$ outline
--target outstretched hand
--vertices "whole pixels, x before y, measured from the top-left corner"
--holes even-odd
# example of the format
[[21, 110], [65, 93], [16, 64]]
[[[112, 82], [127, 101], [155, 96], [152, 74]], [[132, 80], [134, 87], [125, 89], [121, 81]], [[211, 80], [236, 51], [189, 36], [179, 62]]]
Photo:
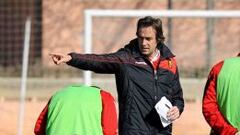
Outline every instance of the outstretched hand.
[[240, 135], [240, 131], [239, 131], [234, 135]]
[[52, 56], [51, 57], [53, 61], [56, 65], [58, 65], [62, 63], [65, 63], [71, 60], [73, 58], [69, 55], [65, 55], [57, 53], [52, 53], [48, 55]]

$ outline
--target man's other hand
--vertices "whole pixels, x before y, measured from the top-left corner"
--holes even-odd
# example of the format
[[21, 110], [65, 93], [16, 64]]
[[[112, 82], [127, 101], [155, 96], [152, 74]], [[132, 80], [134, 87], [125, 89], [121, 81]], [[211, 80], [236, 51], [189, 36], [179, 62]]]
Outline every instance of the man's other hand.
[[177, 119], [178, 117], [179, 119], [180, 114], [179, 110], [177, 106], [173, 106], [172, 109], [171, 107], [167, 113], [167, 116], [168, 120], [173, 121]]

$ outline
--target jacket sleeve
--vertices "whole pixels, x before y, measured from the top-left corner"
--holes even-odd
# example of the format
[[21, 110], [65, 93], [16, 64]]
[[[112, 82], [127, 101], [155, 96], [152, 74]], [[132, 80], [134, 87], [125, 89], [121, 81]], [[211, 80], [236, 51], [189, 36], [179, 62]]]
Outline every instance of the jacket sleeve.
[[102, 90], [101, 89], [102, 104], [103, 108], [102, 115], [102, 122], [103, 134], [106, 135], [117, 135], [117, 126], [118, 128], [117, 123], [118, 123], [117, 120], [117, 114], [116, 110], [115, 101], [113, 97], [112, 98], [111, 94]]
[[46, 130], [46, 126], [48, 111], [48, 107], [50, 100], [49, 101], [47, 105], [46, 105], [40, 114], [36, 122], [34, 130], [35, 135], [46, 135], [45, 130]]
[[181, 115], [182, 111], [183, 113], [184, 107], [184, 102], [182, 88], [180, 83], [178, 70], [177, 65], [176, 59], [174, 58], [172, 58], [168, 60], [167, 64], [168, 70], [170, 70], [174, 75], [173, 80], [170, 82], [172, 82], [171, 101], [173, 105], [173, 106], [177, 106]]
[[221, 62], [219, 63], [213, 67], [208, 77], [208, 78], [204, 91], [203, 99], [202, 104], [202, 111], [205, 118], [208, 123], [213, 130], [215, 134], [222, 135], [235, 135], [235, 134], [237, 131], [237, 129], [230, 125], [221, 113], [218, 107], [218, 105], [216, 95], [216, 85], [217, 77], [222, 67], [223, 63], [224, 62]]
[[117, 72], [119, 68], [120, 65], [124, 63], [127, 63], [127, 56], [125, 51], [123, 50], [125, 49], [120, 49], [120, 50], [114, 53], [108, 54], [103, 54], [99, 55], [95, 54], [85, 54], [71, 53], [69, 54], [72, 58], [73, 59], [66, 63], [69, 65], [80, 69], [93, 71], [97, 73], [107, 73], [112, 74]]
[[179, 75], [178, 70], [176, 67], [175, 79], [174, 77], [173, 92], [173, 105], [178, 107], [180, 114], [183, 112], [184, 108], [184, 102], [182, 89], [179, 79]]

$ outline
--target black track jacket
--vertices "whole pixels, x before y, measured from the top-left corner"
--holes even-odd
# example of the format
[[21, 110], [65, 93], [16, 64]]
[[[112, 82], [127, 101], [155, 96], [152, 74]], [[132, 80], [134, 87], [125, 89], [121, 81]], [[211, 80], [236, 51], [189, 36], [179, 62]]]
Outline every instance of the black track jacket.
[[178, 107], [181, 114], [184, 107], [184, 103], [182, 89], [179, 81], [179, 77], [176, 63], [174, 57], [175, 57], [170, 51], [164, 44], [160, 44], [157, 46], [160, 51], [161, 56], [160, 61], [157, 71], [158, 72], [154, 72], [151, 62], [145, 58], [140, 52], [138, 48], [138, 43], [136, 38], [123, 48], [114, 53], [97, 55], [95, 54], [84, 54], [70, 53], [72, 59], [66, 64], [85, 70], [90, 70], [99, 73], [115, 74], [117, 87], [119, 106], [119, 135], [170, 135], [172, 131], [172, 125], [170, 125], [165, 128], [162, 127], [159, 117], [153, 106], [160, 100], [162, 96], [166, 96], [170, 100], [173, 105]]

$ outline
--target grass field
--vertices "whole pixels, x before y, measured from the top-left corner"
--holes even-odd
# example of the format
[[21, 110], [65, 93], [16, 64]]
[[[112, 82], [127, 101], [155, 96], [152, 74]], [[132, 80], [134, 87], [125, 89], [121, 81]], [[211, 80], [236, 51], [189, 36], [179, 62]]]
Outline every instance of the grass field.
[[[71, 85], [78, 85], [83, 83], [83, 80], [78, 78], [28, 78], [27, 83], [26, 94], [26, 98], [48, 99], [54, 92], [66, 86]], [[180, 79], [182, 86], [185, 100], [195, 100], [201, 100], [203, 92], [203, 90], [206, 80], [204, 79], [186, 78], [182, 78]], [[21, 82], [20, 78], [0, 78], [0, 98], [16, 99], [19, 98], [20, 92], [20, 86]], [[117, 98], [115, 80], [114, 78], [108, 76], [106, 79], [106, 77], [102, 75], [101, 78], [97, 78], [93, 79], [93, 85], [99, 86], [100, 87], [110, 92]]]

